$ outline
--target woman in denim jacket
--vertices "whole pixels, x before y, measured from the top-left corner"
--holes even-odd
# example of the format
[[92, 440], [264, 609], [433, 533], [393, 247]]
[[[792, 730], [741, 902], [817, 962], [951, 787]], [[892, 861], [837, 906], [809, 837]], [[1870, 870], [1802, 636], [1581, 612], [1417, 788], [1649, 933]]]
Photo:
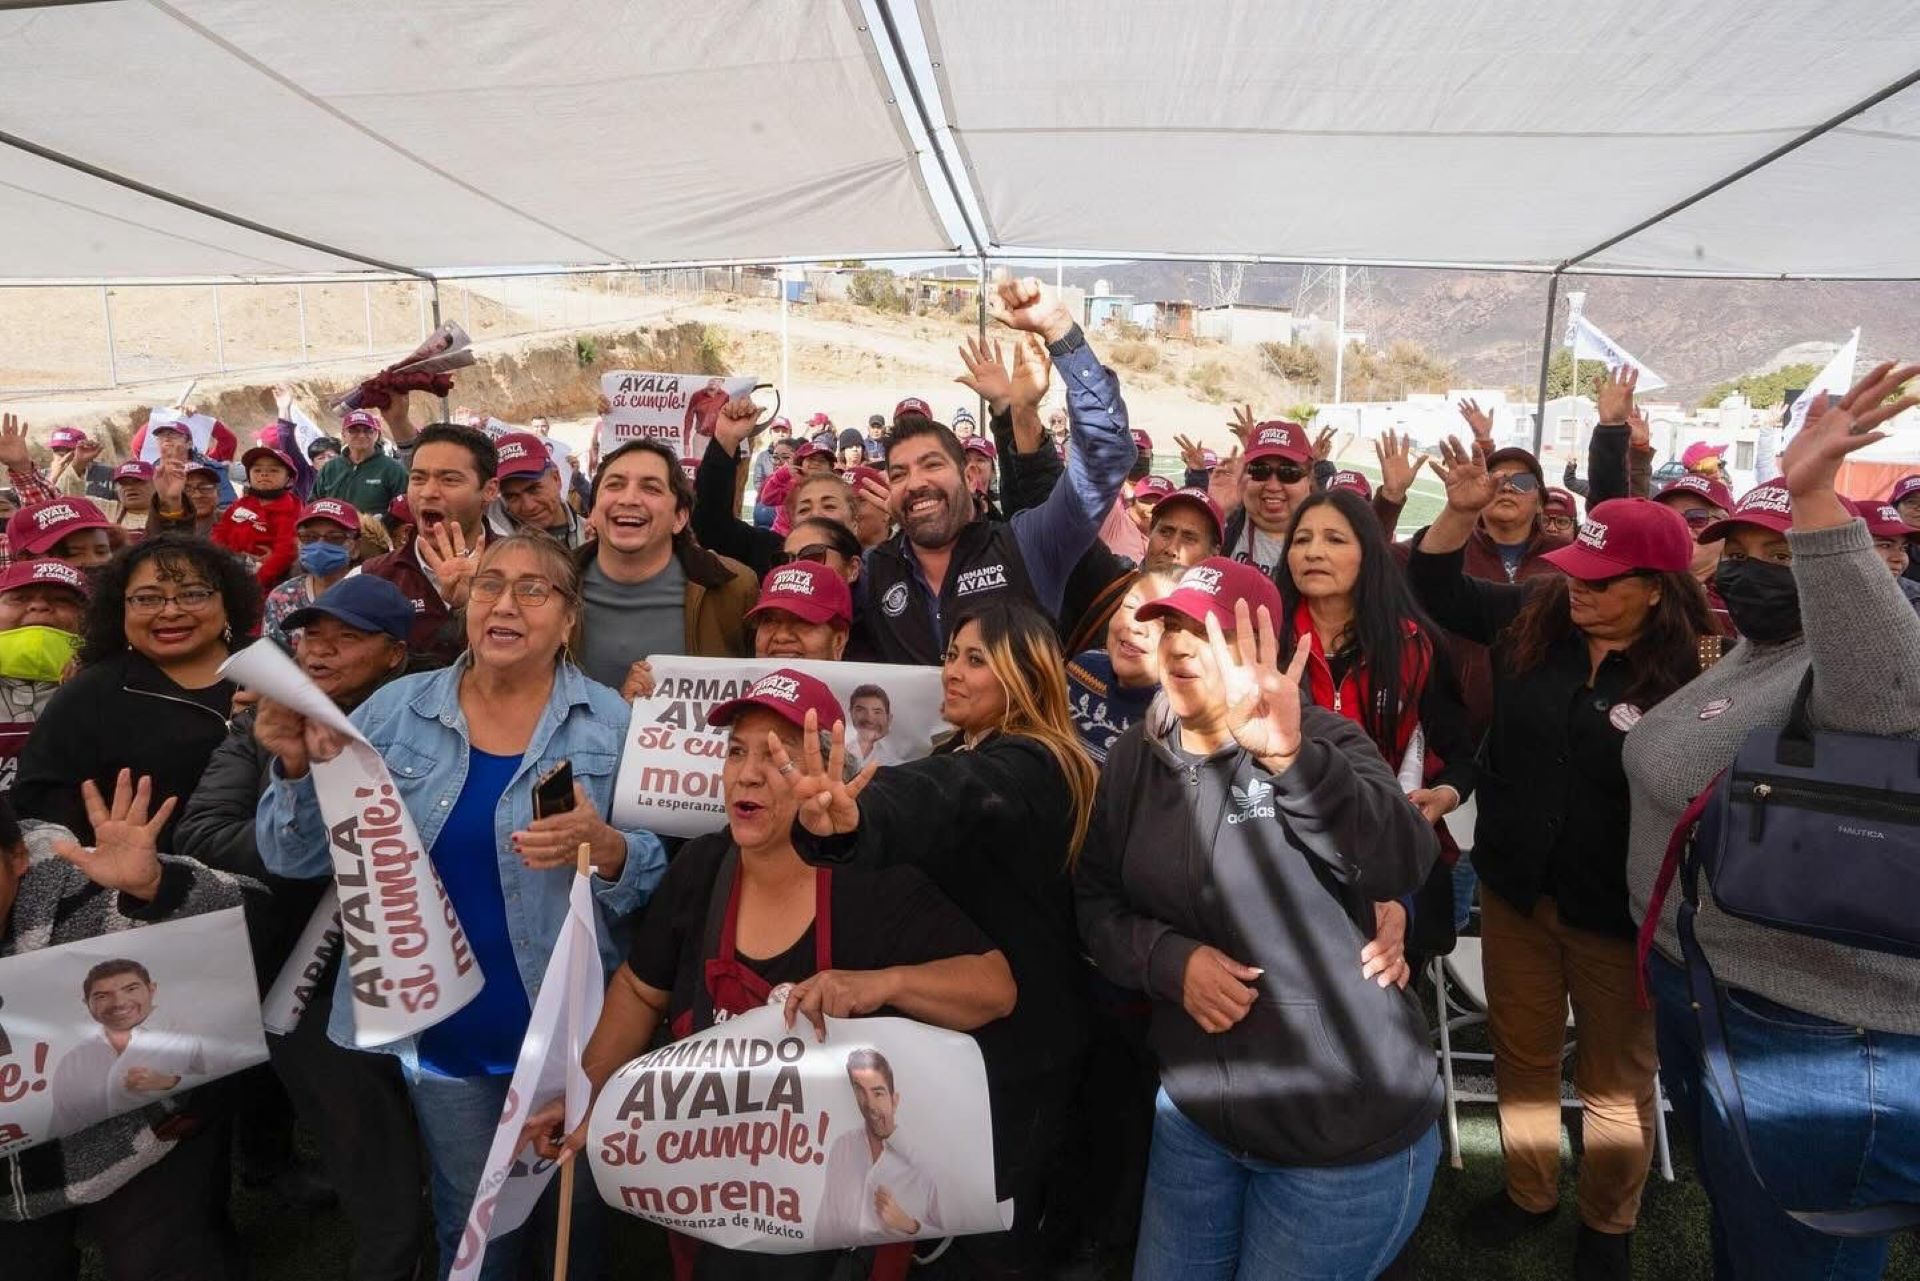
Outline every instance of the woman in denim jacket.
[[[616, 830], [598, 816], [609, 808], [629, 708], [616, 692], [585, 677], [564, 652], [580, 606], [578, 571], [563, 549], [542, 535], [516, 535], [489, 544], [454, 593], [469, 597], [466, 656], [450, 668], [392, 681], [355, 710], [351, 719], [384, 758], [487, 980], [477, 998], [425, 1032], [387, 1047], [401, 1057], [432, 1168], [431, 1198], [443, 1279], [452, 1264], [551, 948], [566, 913], [576, 850], [590, 844], [603, 967], [610, 973], [621, 959], [609, 929], [642, 905], [665, 869], [664, 848], [651, 832]], [[255, 735], [278, 758], [256, 822], [259, 849], [268, 869], [282, 876], [319, 877], [332, 872], [326, 834], [309, 771], [309, 761], [330, 759], [343, 746], [336, 734], [270, 702], [259, 712]], [[573, 811], [536, 820], [531, 810], [535, 782], [562, 761], [570, 762], [576, 785]], [[597, 1252], [597, 1202], [588, 1179], [576, 1199], [574, 1255], [585, 1267]], [[511, 1276], [525, 1231], [490, 1242], [482, 1277]], [[329, 1034], [352, 1047], [352, 1006], [343, 967]]]

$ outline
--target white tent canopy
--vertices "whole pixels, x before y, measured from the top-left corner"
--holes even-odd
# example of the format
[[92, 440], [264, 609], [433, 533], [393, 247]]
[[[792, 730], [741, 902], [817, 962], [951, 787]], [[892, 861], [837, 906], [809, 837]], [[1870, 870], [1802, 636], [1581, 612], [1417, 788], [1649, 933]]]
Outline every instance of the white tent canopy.
[[423, 272], [864, 256], [1210, 256], [1669, 273], [1920, 278], [1920, 87], [1920, 35], [1907, 0], [1429, 0], [1392, 5], [1310, 0], [711, 0], [701, 6], [658, 0], [107, 0], [0, 10], [0, 279], [264, 276], [365, 269]]

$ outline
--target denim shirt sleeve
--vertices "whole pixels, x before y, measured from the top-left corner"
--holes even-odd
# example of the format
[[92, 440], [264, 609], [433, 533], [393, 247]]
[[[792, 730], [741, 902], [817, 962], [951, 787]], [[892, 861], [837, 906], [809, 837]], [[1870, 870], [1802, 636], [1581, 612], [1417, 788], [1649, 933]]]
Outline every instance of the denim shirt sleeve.
[[277, 875], [292, 878], [331, 877], [333, 869], [327, 846], [327, 837], [311, 774], [290, 781], [283, 776], [280, 762], [275, 759], [270, 768], [270, 783], [256, 813], [255, 836], [260, 856], [267, 869]]
[[1057, 614], [1071, 569], [1094, 540], [1113, 505], [1137, 454], [1130, 434], [1127, 410], [1114, 374], [1100, 364], [1077, 325], [1064, 340], [1050, 345], [1055, 371], [1065, 390], [1071, 437], [1064, 474], [1043, 503], [1015, 514], [1009, 520], [1037, 598], [1046, 609]]
[[616, 828], [626, 843], [627, 851], [626, 861], [618, 878], [612, 881], [605, 880], [596, 871], [591, 878], [592, 891], [596, 901], [605, 912], [617, 919], [631, 915], [644, 905], [666, 870], [666, 857], [663, 844], [655, 834], [644, 830], [624, 830]]

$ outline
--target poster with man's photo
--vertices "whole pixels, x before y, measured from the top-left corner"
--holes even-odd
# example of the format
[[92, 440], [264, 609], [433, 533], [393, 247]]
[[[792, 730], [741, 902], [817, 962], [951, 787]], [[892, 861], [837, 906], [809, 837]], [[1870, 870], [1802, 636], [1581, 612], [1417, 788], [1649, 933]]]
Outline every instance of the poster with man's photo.
[[242, 908], [235, 908], [124, 931], [0, 959], [0, 1156], [75, 1133], [109, 1118], [265, 1061], [267, 1057], [254, 970]]
[[848, 715], [843, 730], [849, 760], [857, 767], [873, 759], [884, 766], [925, 757], [953, 731], [940, 717], [940, 670], [930, 667], [785, 659], [717, 659], [661, 655], [651, 660], [656, 686], [651, 697], [634, 700], [611, 816], [614, 823], [667, 835], [692, 837], [716, 830], [726, 822], [721, 780], [728, 730], [707, 728], [707, 717], [716, 705], [744, 694], [755, 680], [777, 669], [788, 667], [819, 678], [831, 688]]
[[805, 1019], [788, 1030], [780, 1007], [769, 1005], [646, 1054], [621, 1068], [603, 1088], [590, 1117], [586, 1150], [601, 1198], [611, 1206], [721, 1247], [768, 1253], [791, 1253], [999, 1231], [1009, 1227], [1012, 1207], [995, 1203], [991, 1119], [982, 1057], [971, 1037], [899, 1018], [828, 1019], [824, 1043]]
[[691, 477], [710, 440], [722, 410], [732, 398], [749, 395], [757, 383], [751, 375], [726, 377], [634, 371], [617, 371], [603, 374], [600, 387], [609, 407], [601, 418], [598, 442], [602, 458], [621, 445], [640, 439], [656, 440], [672, 448]]

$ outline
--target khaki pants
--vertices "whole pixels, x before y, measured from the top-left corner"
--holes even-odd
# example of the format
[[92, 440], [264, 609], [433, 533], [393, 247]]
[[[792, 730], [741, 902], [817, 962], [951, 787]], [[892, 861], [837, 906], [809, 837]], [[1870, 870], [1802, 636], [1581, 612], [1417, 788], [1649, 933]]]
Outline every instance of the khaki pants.
[[1574, 1012], [1574, 1085], [1583, 1106], [1583, 1150], [1576, 1197], [1581, 1221], [1598, 1232], [1623, 1233], [1633, 1230], [1653, 1148], [1656, 1059], [1653, 1011], [1637, 1008], [1634, 942], [1564, 925], [1551, 899], [1539, 899], [1530, 914], [1523, 914], [1482, 884], [1482, 928], [1485, 981], [1508, 1195], [1522, 1208], [1539, 1213], [1558, 1205], [1561, 1073], [1569, 998]]

